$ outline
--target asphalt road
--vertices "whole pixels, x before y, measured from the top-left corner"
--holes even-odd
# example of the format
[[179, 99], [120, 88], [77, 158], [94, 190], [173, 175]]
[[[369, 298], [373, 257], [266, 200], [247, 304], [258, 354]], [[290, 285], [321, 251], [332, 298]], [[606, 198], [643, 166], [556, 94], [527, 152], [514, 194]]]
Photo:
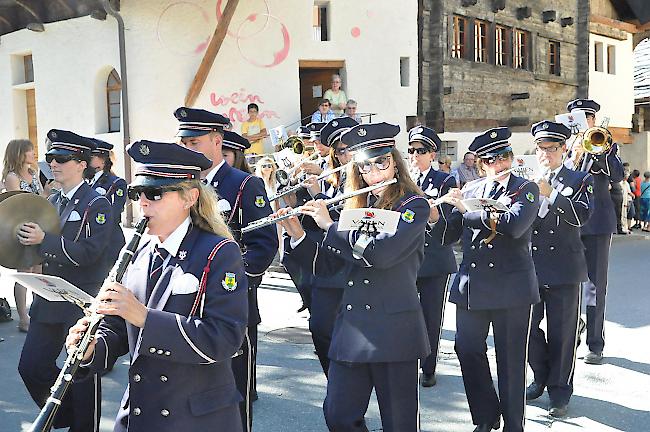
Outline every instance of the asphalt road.
[[[575, 387], [568, 418], [561, 420], [551, 420], [546, 414], [548, 399], [546, 395], [528, 405], [526, 413], [526, 431], [646, 432], [650, 430], [650, 280], [650, 238], [635, 235], [615, 238], [612, 248], [607, 309], [605, 361], [601, 366], [586, 365], [579, 359], [576, 368]], [[254, 430], [266, 432], [305, 432], [326, 431], [322, 410], [326, 382], [314, 353], [307, 327], [307, 312], [298, 313], [299, 299], [286, 274], [272, 273], [266, 277], [258, 296], [264, 323], [260, 327], [258, 366], [258, 390], [260, 398], [254, 405]], [[455, 309], [453, 304], [447, 304], [436, 387], [420, 390], [422, 431], [473, 431], [458, 364], [453, 348]], [[26, 431], [38, 412], [23, 386], [16, 369], [25, 334], [18, 332], [14, 321], [0, 325], [0, 337], [5, 339], [0, 345], [0, 432]], [[103, 378], [102, 431], [112, 431], [113, 419], [125, 385], [128, 364], [118, 362], [114, 371]], [[373, 396], [367, 415], [370, 430], [381, 430], [378, 409]], [[12, 302], [12, 290], [7, 277], [0, 278], [0, 297], [6, 297]], [[489, 355], [495, 371], [493, 346], [490, 341]], [[586, 349], [583, 344], [577, 351], [581, 358]], [[1, 275], [5, 276], [11, 271], [3, 270]]]

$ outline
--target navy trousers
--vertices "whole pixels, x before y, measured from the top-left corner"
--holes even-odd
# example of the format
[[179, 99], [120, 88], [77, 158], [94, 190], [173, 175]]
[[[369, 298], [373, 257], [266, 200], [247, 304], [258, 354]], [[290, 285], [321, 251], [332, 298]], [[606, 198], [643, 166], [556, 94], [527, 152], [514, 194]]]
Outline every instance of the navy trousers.
[[[528, 350], [528, 361], [534, 373], [535, 382], [547, 386], [552, 406], [567, 405], [573, 392], [573, 380], [577, 337], [578, 319], [580, 311], [580, 283], [550, 286], [540, 286], [541, 302], [533, 306], [532, 318]], [[540, 323], [546, 314], [547, 332], [540, 328]]]
[[333, 333], [334, 325], [344, 290], [342, 289], [312, 287], [312, 291], [309, 326], [316, 353], [326, 377], [327, 376], [330, 362], [328, 355]]
[[[472, 417], [473, 424], [491, 424], [496, 421], [499, 415], [503, 415], [505, 425], [503, 432], [522, 432], [524, 428], [525, 391], [526, 385], [526, 363], [527, 343], [530, 324], [531, 305], [512, 308], [489, 310], [467, 310], [460, 307], [456, 311], [457, 325], [455, 348], [460, 362], [464, 385]], [[496, 353], [499, 396], [495, 391], [487, 357], [487, 338], [490, 325], [492, 323]]]
[[581, 237], [585, 248], [585, 255], [587, 262], [589, 281], [584, 283], [583, 293], [586, 306], [587, 320], [587, 344], [590, 351], [597, 352], [602, 352], [605, 344], [604, 329], [607, 287], [608, 283], [608, 272], [609, 254], [612, 234], [605, 234], [603, 235], [586, 235]]
[[252, 393], [251, 395], [253, 377], [252, 362], [252, 348], [251, 338], [248, 332], [251, 328], [249, 327], [246, 334], [243, 344], [237, 356], [232, 359], [232, 369], [236, 384], [238, 390], [242, 396], [243, 400], [239, 403], [240, 407], [240, 413], [242, 420], [242, 429], [244, 432], [252, 430]]
[[421, 364], [422, 371], [427, 374], [434, 374], [436, 369], [439, 349], [439, 345], [441, 333], [448, 288], [449, 275], [441, 275], [437, 276], [417, 279], [417, 287], [420, 294], [420, 301], [427, 329], [431, 349], [431, 353]]
[[[56, 361], [64, 345], [68, 330], [72, 323], [43, 323], [32, 320], [21, 354], [18, 369], [22, 379], [32, 398], [39, 407], [43, 407], [50, 394], [50, 389], [53, 385], [61, 369], [57, 366]], [[99, 430], [99, 421], [101, 414], [101, 385], [100, 380], [96, 374], [82, 380], [74, 380], [67, 392], [57, 413], [54, 423], [55, 428], [70, 427], [69, 432], [91, 432]]]
[[330, 431], [339, 432], [368, 432], [364, 418], [373, 388], [376, 393], [384, 432], [419, 432], [418, 361], [383, 363], [351, 363], [332, 360], [330, 364], [326, 398], [324, 402], [324, 412], [327, 425]]

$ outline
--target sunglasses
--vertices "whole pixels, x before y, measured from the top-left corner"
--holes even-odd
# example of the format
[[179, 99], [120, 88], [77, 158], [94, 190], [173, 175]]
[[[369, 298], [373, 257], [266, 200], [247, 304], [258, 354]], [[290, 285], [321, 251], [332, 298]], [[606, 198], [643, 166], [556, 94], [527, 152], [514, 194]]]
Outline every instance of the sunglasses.
[[542, 147], [536, 146], [536, 152], [555, 153], [562, 147], [560, 146], [553, 146], [544, 148]]
[[498, 161], [505, 161], [509, 159], [511, 155], [507, 154], [500, 154], [502, 155], [490, 156], [492, 157], [481, 158], [482, 162], [487, 165], [491, 165], [497, 162]]
[[55, 161], [59, 164], [64, 164], [72, 160], [74, 160], [79, 162], [82, 160], [77, 157], [78, 156], [72, 155], [53, 155], [49, 154], [51, 155], [45, 155], [46, 162], [49, 164]]
[[335, 149], [335, 154], [338, 155], [343, 155], [348, 153], [348, 148], [346, 147], [342, 148], [339, 148]]
[[423, 147], [419, 148], [415, 148], [411, 147], [407, 149], [409, 155], [414, 155], [412, 154], [416, 153], [419, 155], [424, 155], [430, 152], [429, 151], [429, 150]]
[[260, 166], [264, 169], [274, 168], [273, 167], [273, 165], [271, 164], [263, 164]]
[[368, 174], [372, 169], [373, 164], [377, 170], [383, 171], [387, 169], [391, 165], [391, 160], [390, 156], [379, 156], [373, 161], [364, 161], [356, 163], [357, 167], [362, 174]]
[[138, 201], [143, 194], [149, 201], [156, 201], [162, 199], [163, 194], [167, 192], [183, 190], [177, 187], [171, 186], [162, 187], [146, 186], [136, 186], [134, 187], [128, 187], [127, 196], [133, 201]]

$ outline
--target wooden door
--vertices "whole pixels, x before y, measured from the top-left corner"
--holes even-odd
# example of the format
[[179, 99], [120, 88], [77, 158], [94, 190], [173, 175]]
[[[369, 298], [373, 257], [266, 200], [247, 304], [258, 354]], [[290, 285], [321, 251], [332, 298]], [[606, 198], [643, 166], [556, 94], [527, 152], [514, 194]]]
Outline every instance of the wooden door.
[[27, 89], [26, 92], [26, 104], [27, 110], [28, 128], [28, 132], [29, 140], [33, 143], [35, 152], [37, 158], [38, 160], [38, 146], [37, 127], [36, 110], [35, 93], [35, 89]]
[[[301, 117], [304, 119], [302, 123], [304, 126], [310, 122], [310, 117], [318, 108], [319, 101], [324, 95], [327, 89], [331, 88], [331, 78], [333, 74], [339, 74], [344, 65], [343, 62], [337, 61], [307, 62], [301, 61], [301, 66], [299, 70], [300, 88], [300, 99]], [[303, 68], [303, 64], [308, 65]]]

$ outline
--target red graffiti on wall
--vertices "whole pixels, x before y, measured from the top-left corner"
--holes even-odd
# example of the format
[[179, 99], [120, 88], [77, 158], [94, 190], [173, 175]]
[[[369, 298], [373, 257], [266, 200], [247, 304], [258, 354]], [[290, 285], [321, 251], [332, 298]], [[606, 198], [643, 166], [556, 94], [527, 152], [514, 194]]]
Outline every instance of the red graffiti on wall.
[[264, 101], [260, 95], [248, 92], [243, 88], [238, 91], [227, 94], [218, 95], [214, 91], [210, 95], [210, 102], [214, 107], [226, 109], [223, 114], [229, 118], [231, 122], [243, 122], [248, 119], [247, 104], [254, 103], [261, 107], [257, 117], [262, 119], [269, 118], [280, 118], [276, 111], [263, 109]]

